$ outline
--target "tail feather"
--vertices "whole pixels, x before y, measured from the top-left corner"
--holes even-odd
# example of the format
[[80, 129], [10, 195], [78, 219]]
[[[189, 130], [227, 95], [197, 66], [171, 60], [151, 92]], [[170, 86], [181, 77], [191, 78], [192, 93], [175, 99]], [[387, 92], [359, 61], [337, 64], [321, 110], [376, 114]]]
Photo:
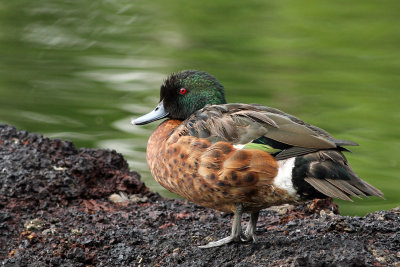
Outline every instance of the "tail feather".
[[359, 144], [355, 142], [347, 140], [341, 139], [334, 139], [333, 142], [338, 146], [359, 146]]
[[309, 154], [298, 158], [294, 171], [294, 178], [296, 178], [298, 183], [299, 179], [303, 179], [310, 186], [319, 192], [326, 196], [351, 201], [351, 197], [363, 197], [374, 196], [383, 198], [383, 193], [378, 189], [369, 184], [358, 177], [348, 164], [346, 159], [340, 151], [334, 150], [326, 150]]
[[352, 185], [348, 182], [347, 181], [330, 179], [325, 179], [329, 182], [338, 188], [346, 193], [346, 194], [360, 198], [359, 196], [363, 196], [366, 197], [366, 195], [360, 190], [356, 187]]
[[349, 196], [349, 194], [344, 191], [340, 190], [332, 184], [327, 181], [327, 180], [323, 179], [319, 179], [311, 177], [308, 177], [304, 179], [307, 182], [317, 190], [323, 194], [330, 197], [335, 198], [337, 198], [345, 200], [352, 201], [352, 200]]

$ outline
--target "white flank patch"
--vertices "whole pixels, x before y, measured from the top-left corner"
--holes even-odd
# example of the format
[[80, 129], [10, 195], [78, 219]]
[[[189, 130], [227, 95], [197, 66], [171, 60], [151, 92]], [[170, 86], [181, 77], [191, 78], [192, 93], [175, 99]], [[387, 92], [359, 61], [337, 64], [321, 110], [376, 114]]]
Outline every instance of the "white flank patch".
[[236, 144], [238, 145], [234, 145], [232, 146], [238, 150], [242, 149], [245, 145], [246, 144]]
[[295, 161], [295, 157], [284, 160], [282, 160], [278, 161], [279, 169], [278, 168], [278, 173], [274, 180], [274, 185], [279, 188], [287, 190], [287, 192], [291, 195], [295, 196], [296, 195], [296, 191], [293, 186], [292, 179], [292, 171], [294, 167]]

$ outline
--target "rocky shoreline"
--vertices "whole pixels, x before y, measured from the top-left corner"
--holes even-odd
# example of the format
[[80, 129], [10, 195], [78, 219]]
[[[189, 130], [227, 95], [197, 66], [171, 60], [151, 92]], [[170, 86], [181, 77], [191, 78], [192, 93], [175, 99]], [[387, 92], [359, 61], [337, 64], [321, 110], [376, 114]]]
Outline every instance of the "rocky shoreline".
[[196, 246], [229, 235], [232, 216], [198, 206], [183, 200], [168, 200], [149, 190], [140, 179], [140, 175], [130, 170], [122, 155], [114, 151], [99, 149], [77, 149], [71, 142], [46, 138], [40, 135], [17, 130], [12, 126], [0, 125], [0, 261], [3, 266], [400, 266], [400, 208], [372, 213], [362, 217], [351, 217], [338, 215], [336, 205], [329, 200], [317, 200], [297, 206], [281, 206], [262, 211], [257, 227], [257, 239], [256, 243], [232, 244], [218, 248], [202, 250]]

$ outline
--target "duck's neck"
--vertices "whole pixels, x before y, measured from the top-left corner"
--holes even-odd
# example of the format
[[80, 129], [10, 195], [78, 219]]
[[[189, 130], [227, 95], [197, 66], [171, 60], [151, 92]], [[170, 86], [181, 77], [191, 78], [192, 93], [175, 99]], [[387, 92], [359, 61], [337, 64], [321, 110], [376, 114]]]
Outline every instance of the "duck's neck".
[[151, 171], [153, 168], [153, 164], [155, 164], [155, 162], [159, 160], [159, 156], [160, 156], [162, 152], [161, 150], [164, 149], [165, 143], [165, 141], [170, 134], [177, 126], [181, 124], [182, 121], [178, 120], [174, 120], [170, 119], [165, 121], [160, 124], [152, 134], [149, 139], [147, 146], [146, 157]]

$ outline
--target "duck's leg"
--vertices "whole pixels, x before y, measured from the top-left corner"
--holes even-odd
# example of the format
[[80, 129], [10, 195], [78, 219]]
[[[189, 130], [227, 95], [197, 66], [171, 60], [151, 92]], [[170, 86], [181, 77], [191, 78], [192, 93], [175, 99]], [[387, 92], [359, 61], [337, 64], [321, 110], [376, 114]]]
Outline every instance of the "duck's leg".
[[252, 212], [251, 215], [250, 220], [248, 224], [244, 234], [241, 238], [242, 241], [251, 241], [249, 240], [255, 241], [255, 237], [256, 225], [258, 220], [259, 214], [259, 212]]
[[201, 246], [198, 247], [201, 248], [209, 248], [221, 246], [225, 244], [227, 244], [234, 241], [240, 241], [240, 236], [242, 233], [241, 224], [241, 220], [243, 212], [243, 208], [242, 204], [238, 203], [240, 204], [236, 204], [233, 222], [231, 235], [227, 237], [213, 242], [209, 242], [208, 244]]

